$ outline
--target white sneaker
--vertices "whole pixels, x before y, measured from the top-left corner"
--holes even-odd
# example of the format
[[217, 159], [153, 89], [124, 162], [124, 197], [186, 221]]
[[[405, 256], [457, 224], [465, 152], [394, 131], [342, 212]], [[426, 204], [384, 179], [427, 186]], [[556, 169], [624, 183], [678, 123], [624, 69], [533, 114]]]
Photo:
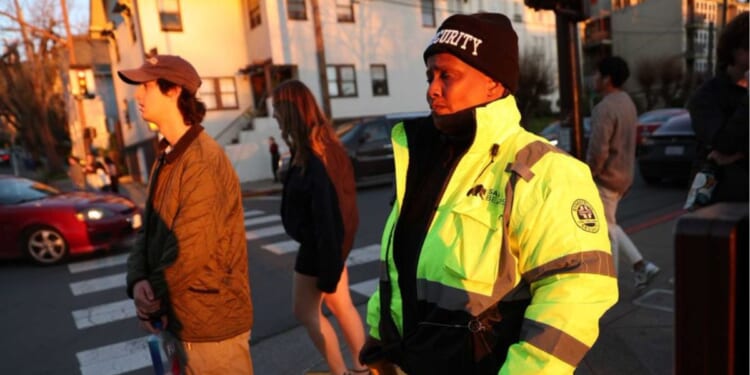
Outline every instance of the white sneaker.
[[660, 272], [660, 268], [651, 262], [649, 261], [645, 261], [644, 266], [641, 270], [635, 271], [635, 287], [640, 289], [645, 287], [653, 278], [656, 275]]

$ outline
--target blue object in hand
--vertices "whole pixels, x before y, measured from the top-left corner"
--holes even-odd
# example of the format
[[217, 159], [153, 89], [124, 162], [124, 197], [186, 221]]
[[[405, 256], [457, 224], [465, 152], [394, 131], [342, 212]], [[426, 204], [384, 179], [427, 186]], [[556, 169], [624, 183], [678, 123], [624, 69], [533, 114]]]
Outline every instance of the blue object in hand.
[[[151, 334], [147, 340], [150, 354], [155, 375], [164, 375], [165, 373], [160, 351], [160, 345], [161, 341], [158, 334]], [[151, 323], [154, 328], [161, 330], [162, 328], [160, 321], [152, 321]]]

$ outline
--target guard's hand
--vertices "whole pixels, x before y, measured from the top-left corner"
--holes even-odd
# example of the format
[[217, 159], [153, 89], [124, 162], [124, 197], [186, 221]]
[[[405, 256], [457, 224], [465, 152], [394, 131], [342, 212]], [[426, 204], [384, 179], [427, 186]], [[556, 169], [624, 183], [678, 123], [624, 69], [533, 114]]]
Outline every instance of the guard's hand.
[[133, 288], [133, 294], [136, 311], [138, 318], [142, 320], [149, 320], [151, 316], [160, 311], [161, 307], [161, 301], [157, 299], [154, 299], [154, 294], [150, 284], [147, 280], [141, 280], [136, 283]]

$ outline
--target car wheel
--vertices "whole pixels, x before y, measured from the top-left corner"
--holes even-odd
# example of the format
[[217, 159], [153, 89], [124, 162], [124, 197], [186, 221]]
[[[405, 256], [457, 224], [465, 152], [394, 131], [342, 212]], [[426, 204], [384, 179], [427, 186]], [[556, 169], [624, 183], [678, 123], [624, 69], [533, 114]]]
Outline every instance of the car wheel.
[[28, 231], [28, 235], [25, 237], [24, 248], [26, 254], [34, 261], [40, 264], [47, 265], [55, 264], [65, 258], [68, 252], [68, 245], [66, 241], [59, 231], [50, 227], [35, 227]]

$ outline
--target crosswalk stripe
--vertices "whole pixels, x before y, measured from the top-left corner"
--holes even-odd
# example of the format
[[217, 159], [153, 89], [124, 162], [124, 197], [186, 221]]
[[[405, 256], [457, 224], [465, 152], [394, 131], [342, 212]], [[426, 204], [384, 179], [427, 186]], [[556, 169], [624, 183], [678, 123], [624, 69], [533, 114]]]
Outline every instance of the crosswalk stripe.
[[74, 296], [76, 296], [116, 288], [124, 288], [126, 285], [126, 273], [123, 272], [113, 275], [91, 279], [78, 282], [70, 283], [70, 288]]
[[373, 261], [378, 260], [380, 255], [380, 244], [375, 244], [353, 249], [352, 249], [348, 256], [347, 261], [347, 266], [351, 267]]
[[377, 287], [379, 282], [379, 278], [374, 278], [350, 285], [350, 289], [364, 296], [369, 297], [374, 293]]
[[245, 219], [244, 223], [246, 228], [247, 227], [270, 222], [280, 221], [281, 219], [282, 218], [278, 215], [266, 215], [268, 216], [255, 217], [257, 218], [249, 219]]
[[257, 216], [264, 214], [266, 212], [259, 210], [248, 210], [244, 212], [244, 217], [246, 218], [250, 217]]
[[299, 244], [296, 240], [288, 240], [287, 241], [283, 241], [265, 245], [261, 246], [261, 248], [269, 251], [277, 255], [281, 255], [292, 252], [296, 252], [298, 250]]
[[[82, 375], [116, 375], [144, 368], [151, 366], [151, 360], [147, 345], [147, 337], [142, 337], [130, 340], [108, 345], [76, 353]], [[166, 358], [162, 349], [162, 358]]]
[[246, 240], [253, 240], [285, 233], [283, 225], [277, 225], [275, 226], [267, 227], [251, 231], [246, 231]]
[[76, 310], [72, 312], [73, 317], [76, 326], [79, 330], [116, 321], [128, 319], [136, 316], [135, 308], [132, 300], [127, 299], [111, 303], [91, 307], [86, 309]]
[[104, 268], [122, 265], [126, 263], [128, 258], [129, 254], [121, 254], [92, 260], [76, 262], [77, 263], [70, 263], [68, 266], [69, 272], [72, 274]]

